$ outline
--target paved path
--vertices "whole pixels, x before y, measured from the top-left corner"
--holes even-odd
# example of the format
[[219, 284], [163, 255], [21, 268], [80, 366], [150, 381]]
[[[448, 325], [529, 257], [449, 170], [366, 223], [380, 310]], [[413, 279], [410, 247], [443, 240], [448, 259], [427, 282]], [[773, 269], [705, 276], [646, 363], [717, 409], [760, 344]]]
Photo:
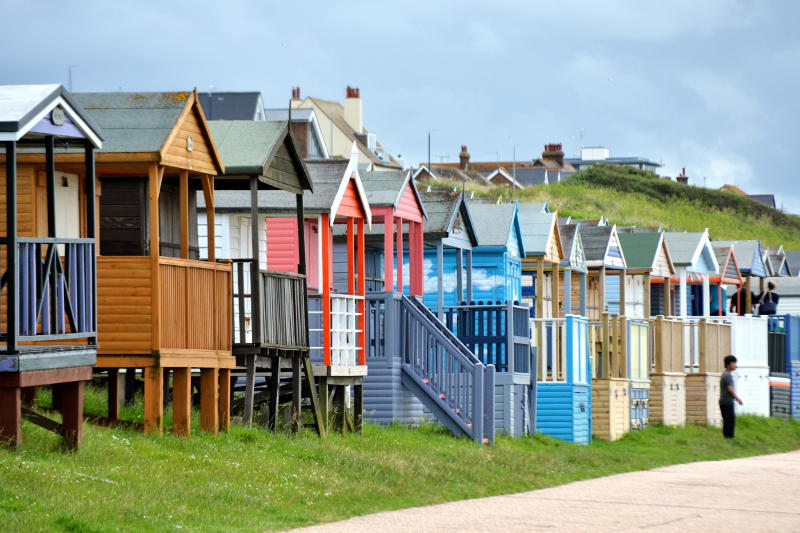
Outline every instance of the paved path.
[[464, 531], [499, 532], [563, 531], [622, 532], [644, 530], [651, 531], [800, 531], [800, 450], [790, 453], [724, 461], [686, 464], [589, 480], [525, 493], [462, 501], [432, 506], [380, 513], [305, 529], [320, 532], [445, 532]]

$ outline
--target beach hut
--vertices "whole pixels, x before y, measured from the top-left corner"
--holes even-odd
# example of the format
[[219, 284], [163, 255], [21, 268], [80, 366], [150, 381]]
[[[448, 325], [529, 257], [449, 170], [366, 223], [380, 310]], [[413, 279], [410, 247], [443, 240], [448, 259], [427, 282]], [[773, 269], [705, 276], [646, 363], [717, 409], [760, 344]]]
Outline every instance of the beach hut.
[[[710, 314], [713, 316], [724, 316], [727, 312], [726, 305], [728, 300], [726, 295], [730, 292], [732, 298], [740, 299], [739, 289], [743, 286], [744, 280], [738, 266], [735, 252], [733, 247], [721, 245], [717, 242], [713, 240], [712, 245], [717, 261], [720, 266], [719, 274], [710, 276], [710, 282], [717, 286], [711, 288], [711, 295]], [[724, 286], [733, 286], [733, 291], [728, 291]], [[695, 295], [699, 296], [698, 291], [695, 291]]]
[[618, 311], [625, 301], [624, 283], [620, 283], [620, 278], [625, 279], [626, 260], [619, 240], [619, 236], [615, 225], [609, 226], [593, 226], [582, 224], [578, 228], [583, 246], [589, 272], [587, 286], [587, 314], [590, 320], [599, 321], [603, 313], [611, 310]]
[[525, 255], [517, 204], [489, 204], [473, 201], [468, 202], [479, 245], [473, 248], [473, 300], [477, 302], [496, 302], [519, 301], [521, 297], [521, 260]]
[[[678, 278], [678, 300], [677, 305], [672, 311], [682, 317], [690, 316], [690, 304], [691, 292], [689, 288], [689, 283], [700, 283], [702, 287], [700, 295], [701, 302], [698, 306], [701, 316], [710, 316], [710, 277], [719, 272], [719, 266], [707, 232], [699, 233], [690, 233], [670, 232], [666, 233], [666, 239], [673, 263], [676, 267]], [[669, 288], [665, 282], [664, 287]]]
[[560, 267], [564, 274], [564, 281], [561, 292], [567, 296], [561, 296], [565, 306], [565, 314], [575, 314], [579, 316], [586, 316], [587, 266], [578, 224], [567, 224], [559, 223], [559, 232], [562, 245], [563, 255]]
[[[5, 290], [0, 328], [3, 344], [0, 348], [0, 443], [16, 447], [22, 443], [22, 418], [61, 435], [67, 448], [78, 448], [82, 441], [84, 382], [90, 380], [96, 359], [97, 335], [95, 165], [95, 151], [104, 144], [98, 126], [67, 90], [59, 84], [0, 86], [0, 142], [3, 148], [2, 174], [4, 201], [0, 207], [3, 235], [0, 245], [0, 267]], [[32, 404], [36, 386], [52, 386], [53, 406], [62, 416], [58, 423], [34, 411]]]
[[558, 224], [558, 213], [543, 213], [533, 204], [519, 204], [519, 216], [525, 253], [522, 259], [522, 291], [523, 301], [531, 306], [533, 316], [540, 318], [557, 318], [562, 317], [566, 306], [563, 301], [563, 294], [560, 288], [560, 264], [564, 256]]
[[[740, 272], [744, 278], [745, 295], [745, 299], [738, 311], [739, 315], [751, 314], [754, 302], [753, 299], [753, 293], [757, 294], [765, 289], [765, 279], [768, 275], [767, 267], [764, 261], [761, 244], [759, 240], [739, 240], [737, 241], [714, 241], [718, 246], [733, 248], [735, 252]], [[758, 280], [758, 287], [754, 287], [754, 278]], [[729, 295], [729, 297], [734, 297], [737, 295]]]
[[[407, 293], [413, 296], [422, 296], [424, 289], [423, 255], [424, 251], [423, 222], [427, 216], [410, 171], [372, 171], [360, 172], [361, 181], [372, 212], [372, 221], [376, 227], [366, 233], [365, 268], [367, 292], [392, 292]], [[334, 259], [335, 263], [345, 262], [347, 246], [347, 228], [341, 227], [335, 231]], [[343, 268], [334, 280], [338, 290], [344, 290], [347, 283]]]
[[618, 236], [626, 258], [628, 275], [625, 291], [625, 315], [629, 317], [648, 318], [651, 314], [652, 301], [651, 294], [651, 278], [669, 278], [675, 274], [675, 268], [672, 262], [663, 232], [635, 232], [621, 231]]
[[428, 188], [419, 193], [428, 216], [424, 226], [424, 241], [426, 247], [424, 257], [424, 303], [430, 308], [435, 309], [439, 318], [444, 318], [444, 305], [455, 305], [473, 300], [472, 249], [478, 245], [478, 241], [469, 208], [463, 191]]
[[791, 418], [800, 419], [800, 316], [788, 314], [774, 315], [768, 317], [768, 333], [769, 339], [768, 350], [770, 377], [770, 415], [787, 420]]
[[114, 93], [76, 93], [76, 99], [107, 134], [106, 141], [97, 154], [97, 174], [100, 184], [100, 253], [98, 260], [98, 368], [109, 370], [108, 418], [119, 419], [120, 389], [118, 385], [118, 369], [127, 369], [125, 377], [132, 378], [138, 369], [144, 369], [144, 431], [161, 432], [163, 425], [165, 386], [172, 374], [173, 433], [189, 434], [193, 369], [200, 369], [200, 424], [203, 430], [214, 433], [229, 426], [230, 370], [235, 364], [231, 343], [231, 264], [216, 261], [213, 233], [210, 237], [208, 260], [199, 260], [195, 191], [202, 190], [208, 207], [214, 203], [214, 177], [225, 170], [195, 92]]
[[[203, 198], [198, 195], [199, 212], [198, 216], [200, 257], [208, 258], [209, 221], [213, 220], [215, 237], [216, 257], [231, 259], [233, 268], [233, 351], [238, 367], [245, 369], [246, 381], [242, 409], [244, 423], [250, 424], [253, 414], [257, 370], [269, 373], [266, 396], [269, 400], [267, 427], [277, 429], [282, 371], [291, 377], [283, 382], [291, 390], [293, 430], [300, 428], [301, 380], [304, 375], [306, 388], [311, 392], [312, 403], [317, 415], [316, 391], [310, 366], [307, 305], [305, 233], [298, 230], [297, 255], [287, 258], [291, 271], [267, 270], [265, 220], [258, 212], [259, 195], [269, 196], [272, 191], [282, 191], [294, 197], [294, 223], [298, 229], [304, 226], [303, 193], [313, 189], [307, 169], [289, 132], [289, 123], [245, 120], [227, 121], [209, 122], [226, 171], [215, 179], [215, 189], [241, 196], [241, 203], [250, 210], [246, 213], [229, 213], [224, 208], [209, 215]], [[324, 424], [318, 424], [318, 428], [324, 431]]]

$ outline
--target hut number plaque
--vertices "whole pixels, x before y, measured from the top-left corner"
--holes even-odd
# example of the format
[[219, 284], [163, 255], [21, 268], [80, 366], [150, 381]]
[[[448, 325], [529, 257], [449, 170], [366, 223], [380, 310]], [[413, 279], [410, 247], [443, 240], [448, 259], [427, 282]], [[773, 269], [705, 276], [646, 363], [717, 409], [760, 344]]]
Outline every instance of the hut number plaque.
[[187, 139], [187, 151], [191, 152], [193, 149], [193, 140], [192, 136], [188, 136]]
[[63, 126], [65, 118], [64, 114], [64, 110], [60, 107], [55, 107], [51, 112], [51, 121], [54, 125], [59, 126]]

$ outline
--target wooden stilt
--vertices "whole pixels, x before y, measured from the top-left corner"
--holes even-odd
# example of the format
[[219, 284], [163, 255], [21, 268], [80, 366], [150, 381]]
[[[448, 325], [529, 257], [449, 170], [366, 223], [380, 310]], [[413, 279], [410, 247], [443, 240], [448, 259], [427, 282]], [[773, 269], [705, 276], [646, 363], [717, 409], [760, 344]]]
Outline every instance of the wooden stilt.
[[292, 407], [291, 411], [292, 431], [295, 432], [299, 431], [301, 427], [301, 411], [302, 389], [301, 362], [298, 357], [292, 357]]
[[22, 413], [21, 390], [16, 387], [0, 387], [0, 444], [4, 444], [12, 447], [17, 447], [21, 445], [22, 441], [21, 425]]
[[130, 406], [134, 404], [136, 391], [136, 368], [127, 368], [125, 375], [125, 381], [124, 402], [126, 406]]
[[172, 404], [173, 416], [172, 431], [175, 435], [186, 436], [190, 435], [191, 427], [191, 368], [175, 368], [172, 373], [173, 375], [173, 400]]
[[120, 378], [119, 369], [108, 369], [107, 376], [107, 415], [110, 420], [118, 420], [120, 416]]
[[255, 355], [248, 355], [246, 361], [246, 380], [244, 402], [243, 423], [246, 425], [251, 425], [254, 406], [256, 368]]
[[59, 388], [62, 401], [62, 407], [61, 411], [62, 415], [61, 434], [64, 440], [64, 447], [68, 449], [76, 449], [80, 446], [82, 441], [83, 413], [83, 391], [84, 385], [83, 381], [62, 382], [54, 385], [54, 390]]
[[360, 434], [363, 430], [363, 408], [364, 390], [363, 384], [359, 384], [353, 386], [354, 402], [354, 432]]
[[219, 369], [219, 398], [218, 403], [219, 415], [219, 427], [221, 431], [229, 431], [230, 427], [231, 395], [231, 388], [230, 369]]
[[161, 367], [144, 367], [144, 430], [146, 434], [161, 433], [163, 430], [163, 373]]
[[336, 385], [334, 388], [334, 397], [333, 402], [335, 421], [334, 425], [337, 430], [343, 433], [345, 432], [346, 414], [345, 393], [346, 387], [343, 385]]
[[274, 431], [276, 430], [278, 426], [277, 422], [278, 416], [278, 408], [280, 392], [280, 357], [272, 357], [271, 360], [270, 379], [269, 390], [268, 420], [267, 425], [269, 430]]
[[307, 352], [303, 358], [304, 376], [305, 382], [310, 394], [311, 401], [315, 424], [319, 436], [324, 436], [326, 431], [327, 419], [323, 416], [319, 399], [317, 392], [313, 370], [313, 368], [310, 357]]
[[32, 406], [35, 400], [37, 389], [37, 387], [26, 387], [22, 388], [21, 395], [21, 399], [23, 407], [28, 407]]
[[219, 370], [216, 368], [203, 368], [201, 371], [201, 382], [200, 386], [201, 402], [200, 413], [201, 429], [206, 432], [214, 434], [218, 433], [219, 427], [218, 405], [219, 385]]
[[327, 377], [324, 376], [319, 378], [319, 418], [321, 418], [326, 431], [330, 420], [329, 415], [330, 408], [329, 403], [329, 389]]

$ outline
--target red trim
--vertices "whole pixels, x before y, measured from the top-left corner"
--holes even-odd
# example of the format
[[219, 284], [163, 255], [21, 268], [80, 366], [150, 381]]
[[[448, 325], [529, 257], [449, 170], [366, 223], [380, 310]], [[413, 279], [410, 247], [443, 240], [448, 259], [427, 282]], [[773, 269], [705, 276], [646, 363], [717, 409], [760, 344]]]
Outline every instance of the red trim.
[[358, 304], [359, 314], [358, 320], [359, 328], [361, 332], [360, 341], [359, 365], [366, 365], [366, 356], [367, 346], [365, 320], [365, 239], [365, 229], [364, 218], [357, 221], [358, 227], [358, 255], [359, 259], [358, 278], [358, 295], [362, 297]]
[[332, 264], [330, 260], [331, 256], [329, 215], [324, 213], [321, 217], [321, 231], [323, 262], [322, 283], [322, 311], [323, 323], [322, 327], [323, 341], [323, 361], [325, 366], [331, 366], [331, 314], [330, 316], [331, 298]]

